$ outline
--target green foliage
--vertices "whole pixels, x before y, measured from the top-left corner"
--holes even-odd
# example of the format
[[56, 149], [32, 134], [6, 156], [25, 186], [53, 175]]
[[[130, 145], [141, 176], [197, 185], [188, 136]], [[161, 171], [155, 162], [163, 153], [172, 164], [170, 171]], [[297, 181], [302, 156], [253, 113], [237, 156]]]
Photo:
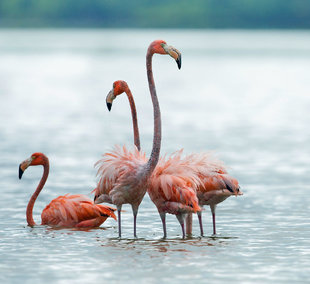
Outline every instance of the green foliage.
[[0, 27], [59, 27], [63, 26], [76, 27], [137, 27], [154, 28], [158, 27], [173, 28], [310, 28], [310, 0], [296, 0], [292, 1], [276, 0], [165, 0], [132, 0], [128, 1], [110, 0], [0, 0]]

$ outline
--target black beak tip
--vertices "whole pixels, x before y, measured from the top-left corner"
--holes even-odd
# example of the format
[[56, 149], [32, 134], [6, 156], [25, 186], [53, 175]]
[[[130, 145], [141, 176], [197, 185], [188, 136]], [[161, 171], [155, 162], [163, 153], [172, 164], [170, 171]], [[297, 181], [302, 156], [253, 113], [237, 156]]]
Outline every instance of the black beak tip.
[[181, 69], [181, 54], [176, 60], [178, 67], [178, 69]]
[[109, 111], [111, 110], [112, 106], [112, 104], [108, 102], [106, 103], [107, 105], [107, 107]]
[[19, 166], [19, 179], [21, 179], [24, 172], [21, 168], [21, 166]]
[[227, 188], [230, 192], [234, 193], [234, 192], [231, 186], [227, 184], [226, 183]]

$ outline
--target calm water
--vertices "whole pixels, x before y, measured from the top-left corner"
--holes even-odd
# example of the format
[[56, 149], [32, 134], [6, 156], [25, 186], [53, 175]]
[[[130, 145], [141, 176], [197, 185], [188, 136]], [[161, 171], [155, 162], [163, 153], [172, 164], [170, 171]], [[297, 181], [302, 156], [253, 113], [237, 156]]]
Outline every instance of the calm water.
[[[178, 283], [193, 279], [197, 283], [300, 283], [310, 281], [310, 199], [308, 193], [310, 189], [310, 111], [310, 32], [226, 32], [184, 31], [52, 30], [28, 31], [0, 30], [0, 37], [0, 228], [0, 283], [93, 283], [97, 281], [137, 283]], [[49, 179], [34, 208], [34, 218], [39, 224], [41, 210], [54, 198], [67, 192], [89, 194], [96, 184], [94, 163], [115, 144], [131, 145], [133, 141], [130, 114], [126, 97], [119, 97], [115, 102], [111, 114], [106, 110], [105, 97], [115, 80], [122, 79], [127, 81], [136, 99], [141, 133], [142, 147], [149, 155], [152, 141], [152, 109], [148, 91], [145, 70], [145, 55], [148, 44], [156, 38], [162, 38], [182, 52], [183, 67], [179, 72], [174, 61], [166, 56], [155, 56], [153, 69], [162, 112], [163, 128], [162, 153], [169, 153], [184, 147], [186, 152], [212, 150], [230, 167], [230, 173], [239, 180], [245, 195], [239, 198], [229, 198], [217, 207], [217, 236], [213, 237], [209, 207], [204, 210], [203, 219], [206, 236], [200, 239], [196, 216], [194, 216], [193, 238], [182, 240], [180, 228], [174, 216], [168, 215], [168, 239], [163, 242], [161, 223], [156, 208], [146, 195], [138, 216], [138, 241], [132, 238], [132, 214], [129, 206], [124, 206], [123, 221], [123, 239], [117, 239], [117, 223], [109, 219], [98, 229], [89, 231], [57, 230], [39, 226], [32, 228], [27, 227], [25, 217], [27, 203], [42, 174], [42, 167], [29, 167], [21, 181], [17, 177], [19, 163], [36, 151], [44, 152], [50, 159], [51, 169]]]

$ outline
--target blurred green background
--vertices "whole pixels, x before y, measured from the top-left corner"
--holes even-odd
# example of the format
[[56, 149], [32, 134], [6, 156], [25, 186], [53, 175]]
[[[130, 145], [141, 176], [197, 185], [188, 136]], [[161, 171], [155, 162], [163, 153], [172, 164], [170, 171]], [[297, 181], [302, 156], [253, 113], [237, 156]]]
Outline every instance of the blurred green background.
[[0, 27], [66, 27], [135, 28], [234, 28], [249, 29], [253, 28], [262, 29], [310, 29], [310, 0], [304, 0], [189, 0], [147, 0], [143, 1], [139, 0], [122, 1], [117, 0], [0, 0]]

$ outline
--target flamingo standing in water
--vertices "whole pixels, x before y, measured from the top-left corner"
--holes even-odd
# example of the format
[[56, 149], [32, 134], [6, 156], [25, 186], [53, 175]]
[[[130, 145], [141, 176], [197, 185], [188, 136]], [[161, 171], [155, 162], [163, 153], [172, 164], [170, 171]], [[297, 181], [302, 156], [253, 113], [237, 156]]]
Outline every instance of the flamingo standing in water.
[[[91, 228], [98, 227], [109, 217], [116, 219], [116, 217], [114, 213], [115, 209], [111, 207], [102, 205], [96, 205], [89, 197], [82, 195], [72, 195], [66, 194], [53, 200], [46, 206], [41, 215], [42, 225], [48, 225], [53, 227], [74, 228]], [[24, 172], [29, 166], [33, 166], [42, 165], [44, 169], [43, 175], [39, 184], [36, 190], [32, 196], [28, 204], [26, 214], [28, 226], [32, 226], [36, 225], [33, 219], [33, 215], [32, 215], [34, 204], [46, 181], [49, 173], [49, 159], [42, 153], [33, 153], [31, 157], [22, 162], [19, 167], [19, 179], [21, 179]]]
[[131, 152], [124, 147], [116, 146], [114, 150], [110, 153], [105, 153], [102, 159], [98, 161], [95, 165], [98, 169], [97, 175], [99, 176], [99, 181], [96, 188], [93, 190], [94, 194], [94, 202], [97, 204], [103, 202], [113, 203], [117, 205], [118, 213], [118, 225], [119, 237], [121, 237], [121, 209], [122, 205], [127, 203], [131, 204], [134, 217], [134, 237], [137, 237], [136, 230], [136, 220], [139, 206], [144, 196], [146, 191], [140, 183], [138, 179], [142, 172], [143, 167], [147, 161], [145, 156], [146, 155], [140, 152], [140, 142], [138, 126], [136, 115], [136, 107], [130, 90], [126, 82], [122, 81], [118, 81], [113, 84], [113, 88], [109, 93], [106, 101], [108, 109], [111, 110], [113, 100], [118, 95], [124, 92], [126, 92], [130, 105], [132, 114], [135, 150]]
[[[223, 163], [223, 162], [217, 159], [210, 153], [196, 153], [186, 156], [183, 160], [186, 164], [190, 164], [195, 170], [199, 177], [200, 181], [196, 189], [196, 193], [201, 207], [205, 205], [209, 205], [212, 213], [213, 229], [213, 234], [216, 235], [215, 210], [217, 205], [232, 195], [238, 196], [243, 194], [240, 189], [237, 179], [229, 176]], [[187, 234], [192, 234], [192, 214], [188, 214], [186, 221], [186, 230]], [[205, 233], [203, 232], [202, 215], [201, 211], [197, 212], [199, 222], [201, 237]]]
[[[197, 212], [199, 209], [197, 197], [191, 187], [197, 180], [195, 180], [195, 174], [193, 170], [184, 166], [184, 163], [180, 160], [181, 150], [167, 160], [165, 158], [161, 158], [151, 177], [149, 183], [148, 192], [152, 200], [156, 205], [162, 220], [164, 233], [164, 237], [168, 236], [166, 232], [165, 213], [175, 214], [180, 222], [184, 239], [185, 234], [184, 229], [184, 214], [190, 212]], [[150, 91], [153, 99], [154, 111], [154, 132], [153, 149], [151, 157], [155, 155], [159, 159], [160, 144], [161, 138], [161, 124], [159, 107], [156, 95], [155, 85], [152, 70], [152, 57], [154, 53], [158, 53], [163, 54], [167, 53], [173, 57], [177, 62], [180, 69], [181, 65], [181, 56], [179, 52], [172, 47], [167, 46], [164, 41], [154, 41], [150, 46], [147, 53], [147, 69]], [[131, 93], [126, 82], [122, 81], [116, 81], [113, 85], [113, 89], [108, 95], [106, 100], [108, 109], [111, 110], [113, 100], [124, 91], [127, 94], [131, 107], [133, 119], [135, 141], [139, 141], [139, 133], [137, 125], [137, 117], [133, 100]], [[96, 198], [103, 200], [102, 195]], [[97, 186], [96, 194], [100, 193]], [[154, 145], [158, 146], [154, 150]]]

